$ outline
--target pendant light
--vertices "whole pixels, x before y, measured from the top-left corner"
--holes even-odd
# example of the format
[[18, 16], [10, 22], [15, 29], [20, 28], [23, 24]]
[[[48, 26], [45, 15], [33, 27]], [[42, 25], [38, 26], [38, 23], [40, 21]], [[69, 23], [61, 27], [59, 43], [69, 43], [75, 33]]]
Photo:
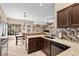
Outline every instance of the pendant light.
[[24, 12], [24, 24], [23, 29], [25, 29], [25, 24], [26, 26], [25, 19], [27, 16], [25, 10]]

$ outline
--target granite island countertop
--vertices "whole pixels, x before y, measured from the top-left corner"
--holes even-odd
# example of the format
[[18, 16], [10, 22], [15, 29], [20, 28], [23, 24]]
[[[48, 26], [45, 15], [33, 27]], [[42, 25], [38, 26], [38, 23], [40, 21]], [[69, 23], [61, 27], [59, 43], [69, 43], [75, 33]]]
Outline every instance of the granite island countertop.
[[47, 35], [36, 35], [34, 36], [27, 36], [27, 44], [28, 42], [28, 38], [41, 37], [51, 41], [57, 42], [65, 45], [69, 46], [70, 48], [64, 51], [57, 55], [58, 56], [79, 56], [79, 43], [72, 42], [64, 39], [60, 39], [58, 38], [52, 39], [44, 37], [45, 36]]

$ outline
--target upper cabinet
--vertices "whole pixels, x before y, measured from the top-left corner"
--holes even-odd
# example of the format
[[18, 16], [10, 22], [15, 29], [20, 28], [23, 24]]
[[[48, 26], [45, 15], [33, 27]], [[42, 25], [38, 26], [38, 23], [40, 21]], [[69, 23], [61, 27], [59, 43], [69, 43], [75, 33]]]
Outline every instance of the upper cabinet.
[[70, 8], [66, 8], [62, 10], [57, 12], [57, 26], [60, 27], [68, 27], [69, 26], [69, 22], [68, 22], [70, 19]]
[[74, 4], [63, 9], [57, 12], [57, 26], [58, 28], [71, 27], [79, 27], [79, 4], [75, 3], [77, 4]]
[[0, 22], [2, 22], [7, 23], [7, 18], [1, 6], [0, 7]]
[[71, 6], [71, 21], [70, 22], [71, 26], [78, 27], [79, 27], [79, 4], [75, 4]]

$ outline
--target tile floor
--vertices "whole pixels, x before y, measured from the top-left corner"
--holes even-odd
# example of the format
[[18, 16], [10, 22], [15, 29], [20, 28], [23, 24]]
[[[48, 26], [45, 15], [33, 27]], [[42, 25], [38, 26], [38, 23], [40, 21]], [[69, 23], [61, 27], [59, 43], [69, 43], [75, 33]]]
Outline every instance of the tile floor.
[[36, 52], [29, 54], [27, 54], [27, 51], [25, 49], [25, 45], [20, 42], [22, 41], [19, 41], [19, 43], [16, 47], [15, 42], [16, 44], [15, 39], [11, 39], [10, 41], [9, 39], [8, 46], [8, 56], [46, 56], [46, 54], [40, 50]]

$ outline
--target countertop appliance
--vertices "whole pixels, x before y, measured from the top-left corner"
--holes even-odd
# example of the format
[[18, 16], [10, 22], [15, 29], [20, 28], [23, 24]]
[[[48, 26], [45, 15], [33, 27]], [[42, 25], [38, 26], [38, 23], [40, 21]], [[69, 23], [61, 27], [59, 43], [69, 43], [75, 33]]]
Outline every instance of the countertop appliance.
[[64, 45], [57, 42], [51, 41], [51, 56], [55, 56], [69, 48], [71, 47]]
[[0, 41], [0, 56], [7, 56], [8, 54], [8, 38], [1, 38]]

